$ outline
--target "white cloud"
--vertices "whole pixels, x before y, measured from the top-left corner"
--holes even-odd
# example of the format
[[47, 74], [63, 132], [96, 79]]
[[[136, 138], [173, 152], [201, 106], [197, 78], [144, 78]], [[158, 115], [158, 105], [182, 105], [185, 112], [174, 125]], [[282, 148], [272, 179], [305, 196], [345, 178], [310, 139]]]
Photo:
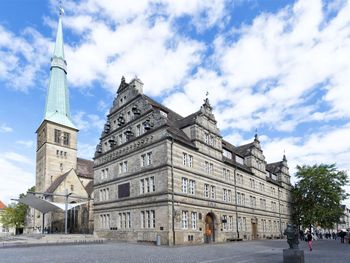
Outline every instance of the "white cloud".
[[[35, 184], [34, 166], [27, 166], [29, 160], [27, 157], [14, 153], [5, 153], [5, 158], [1, 157], [0, 162], [1, 171], [2, 175], [0, 177], [0, 199], [6, 203], [10, 203], [12, 198], [18, 198], [19, 194], [24, 193], [32, 186]], [[26, 164], [23, 166], [20, 164], [22, 163]]]
[[26, 141], [20, 140], [15, 142], [18, 143], [16, 144], [22, 145], [28, 148], [32, 148], [34, 145], [34, 141], [30, 140]]
[[0, 124], [0, 132], [3, 133], [8, 133], [13, 131], [13, 129], [5, 123], [1, 123], [3, 124]]
[[97, 143], [96, 141], [96, 144], [93, 144], [81, 143], [79, 141], [78, 146], [78, 156], [85, 159], [89, 159], [89, 160], [93, 158], [94, 156]]
[[[214, 96], [212, 100], [222, 129], [231, 128], [246, 131], [263, 126], [273, 130], [288, 132], [294, 131], [299, 124], [314, 121], [326, 121], [350, 117], [350, 109], [347, 105], [347, 91], [350, 81], [350, 63], [346, 56], [350, 51], [350, 29], [349, 24], [350, 2], [337, 8], [337, 12], [332, 18], [326, 17], [322, 8], [323, 2], [316, 0], [310, 1], [299, 1], [293, 6], [286, 7], [275, 14], [271, 13], [264, 13], [256, 17], [251, 25], [247, 24], [233, 30], [231, 35], [218, 34], [214, 44], [214, 54], [209, 60], [209, 65], [199, 69], [197, 74], [184, 84], [184, 94], [189, 95], [192, 101], [198, 105], [198, 99], [193, 100], [194, 96], [203, 97], [203, 86]], [[172, 102], [172, 98], [178, 99], [177, 95], [170, 95], [166, 99], [167, 103], [176, 105], [176, 101]]]
[[104, 126], [105, 120], [99, 117], [98, 115], [94, 114], [88, 114], [82, 111], [78, 111], [77, 113], [72, 116], [73, 122], [77, 127], [80, 130], [98, 129], [102, 129], [100, 128]]
[[8, 88], [22, 91], [26, 91], [39, 82], [43, 82], [42, 78], [38, 78], [42, 72], [43, 65], [47, 65], [49, 62], [47, 58], [48, 51], [51, 43], [33, 28], [26, 28], [19, 36], [14, 34], [3, 26], [0, 25], [0, 55], [2, 58], [0, 61], [0, 80], [4, 81]]
[[34, 161], [25, 156], [21, 154], [19, 154], [15, 152], [6, 152], [2, 154], [2, 158], [3, 158], [9, 161], [15, 162], [20, 164], [24, 164], [33, 166], [35, 163]]

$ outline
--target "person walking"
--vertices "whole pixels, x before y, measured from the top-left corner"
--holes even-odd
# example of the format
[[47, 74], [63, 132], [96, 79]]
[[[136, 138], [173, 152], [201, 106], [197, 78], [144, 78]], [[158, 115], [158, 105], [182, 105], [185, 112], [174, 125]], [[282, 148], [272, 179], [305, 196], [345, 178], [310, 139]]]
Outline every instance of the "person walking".
[[309, 230], [307, 233], [307, 237], [306, 238], [309, 248], [310, 251], [312, 251], [312, 240], [313, 238], [311, 233], [310, 232]]
[[341, 243], [344, 243], [344, 238], [346, 235], [346, 234], [342, 229], [339, 234], [339, 235], [341, 239]]

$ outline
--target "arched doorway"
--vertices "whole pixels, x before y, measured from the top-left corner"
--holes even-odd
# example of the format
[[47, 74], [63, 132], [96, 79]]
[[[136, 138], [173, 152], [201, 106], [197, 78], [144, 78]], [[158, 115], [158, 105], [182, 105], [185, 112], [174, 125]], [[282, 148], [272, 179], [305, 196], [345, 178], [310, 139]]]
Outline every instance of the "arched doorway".
[[[78, 231], [78, 217], [79, 207], [75, 207], [67, 211], [67, 225], [68, 233], [77, 233]], [[70, 203], [77, 203], [74, 201]]]
[[215, 242], [215, 217], [213, 213], [208, 213], [205, 217], [205, 234], [204, 232], [205, 243], [208, 243]]

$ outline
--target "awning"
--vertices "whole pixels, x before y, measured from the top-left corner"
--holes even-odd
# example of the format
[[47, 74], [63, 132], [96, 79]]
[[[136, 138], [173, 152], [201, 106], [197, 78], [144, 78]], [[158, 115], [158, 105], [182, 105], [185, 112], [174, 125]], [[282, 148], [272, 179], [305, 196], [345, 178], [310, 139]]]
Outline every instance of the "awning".
[[[61, 203], [51, 202], [50, 201], [39, 198], [31, 194], [27, 194], [25, 197], [18, 199], [18, 202], [25, 204], [43, 213], [52, 212], [65, 211], [65, 203]], [[67, 210], [69, 210], [73, 208], [81, 205], [86, 203], [88, 202], [82, 202], [80, 203], [69, 203], [68, 206]]]

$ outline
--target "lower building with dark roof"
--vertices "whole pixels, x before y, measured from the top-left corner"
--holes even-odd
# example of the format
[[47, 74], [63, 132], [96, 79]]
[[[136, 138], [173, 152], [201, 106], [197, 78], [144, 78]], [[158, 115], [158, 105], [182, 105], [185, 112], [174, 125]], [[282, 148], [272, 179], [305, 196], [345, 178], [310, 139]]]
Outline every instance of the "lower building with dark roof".
[[143, 94], [143, 83], [137, 78], [128, 83], [123, 78], [112, 106], [97, 146], [94, 161], [94, 214], [95, 234], [101, 237], [140, 242], [149, 241], [153, 242], [159, 237], [162, 244], [172, 245], [193, 243], [218, 242], [240, 239], [257, 239], [278, 238], [282, 236], [287, 223], [291, 221], [291, 212], [290, 193], [291, 187], [287, 161], [284, 155], [282, 162], [267, 165], [257, 134], [252, 142], [246, 145], [234, 146], [222, 138], [208, 98], [198, 111], [186, 117], [180, 115]]

